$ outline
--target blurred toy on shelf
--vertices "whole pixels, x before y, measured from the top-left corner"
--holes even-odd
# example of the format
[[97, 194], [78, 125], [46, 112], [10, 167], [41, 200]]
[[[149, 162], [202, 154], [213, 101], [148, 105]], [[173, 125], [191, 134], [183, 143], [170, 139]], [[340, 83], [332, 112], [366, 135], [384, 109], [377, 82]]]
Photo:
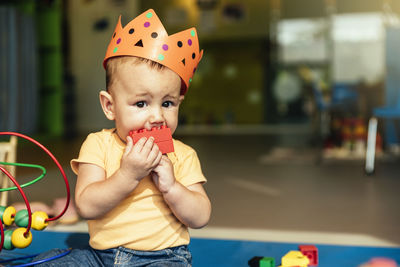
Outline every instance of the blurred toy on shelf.
[[[367, 136], [366, 122], [361, 118], [337, 118], [333, 120], [332, 119], [330, 135], [326, 139], [324, 145], [323, 157], [326, 159], [357, 160], [361, 160], [365, 159]], [[381, 135], [377, 132], [376, 151], [378, 157], [382, 155], [382, 140]]]

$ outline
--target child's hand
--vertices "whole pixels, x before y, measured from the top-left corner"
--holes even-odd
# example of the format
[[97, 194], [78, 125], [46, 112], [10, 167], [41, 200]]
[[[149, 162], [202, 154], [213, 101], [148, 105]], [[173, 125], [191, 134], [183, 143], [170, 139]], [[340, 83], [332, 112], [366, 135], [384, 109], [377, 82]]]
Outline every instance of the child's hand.
[[154, 142], [153, 136], [147, 139], [144, 137], [139, 140], [135, 145], [132, 139], [129, 135], [127, 138], [127, 145], [123, 155], [121, 161], [120, 171], [124, 173], [128, 177], [134, 177], [138, 181], [149, 175], [152, 170], [159, 164], [162, 157], [162, 155], [158, 147]]
[[157, 187], [163, 194], [168, 192], [174, 185], [176, 180], [174, 175], [172, 162], [171, 162], [167, 156], [162, 156], [162, 157], [159, 163], [153, 170], [151, 174], [154, 182]]

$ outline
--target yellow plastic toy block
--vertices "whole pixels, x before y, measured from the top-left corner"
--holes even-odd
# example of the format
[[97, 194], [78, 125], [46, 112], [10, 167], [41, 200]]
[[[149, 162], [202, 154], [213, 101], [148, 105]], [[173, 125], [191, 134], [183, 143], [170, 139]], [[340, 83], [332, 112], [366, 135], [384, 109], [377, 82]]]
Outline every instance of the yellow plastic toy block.
[[307, 267], [310, 262], [307, 256], [303, 255], [300, 251], [289, 251], [286, 255], [282, 257], [281, 262], [281, 266], [284, 267], [298, 266], [301, 267]]

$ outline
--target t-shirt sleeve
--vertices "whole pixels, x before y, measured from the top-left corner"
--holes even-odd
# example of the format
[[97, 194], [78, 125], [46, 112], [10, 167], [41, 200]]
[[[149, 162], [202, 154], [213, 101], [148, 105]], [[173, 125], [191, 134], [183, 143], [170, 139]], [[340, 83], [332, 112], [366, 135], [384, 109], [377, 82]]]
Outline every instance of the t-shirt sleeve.
[[182, 160], [179, 160], [179, 168], [177, 171], [177, 180], [185, 186], [189, 186], [198, 183], [204, 183], [207, 181], [201, 169], [201, 165], [198, 157], [196, 152], [192, 149], [190, 149], [186, 155]]
[[104, 146], [100, 137], [93, 133], [89, 135], [83, 143], [80, 150], [79, 157], [76, 159], [71, 160], [71, 168], [76, 175], [78, 173], [79, 163], [89, 163], [94, 164], [100, 167], [105, 169], [105, 160], [104, 158], [105, 154], [104, 150]]

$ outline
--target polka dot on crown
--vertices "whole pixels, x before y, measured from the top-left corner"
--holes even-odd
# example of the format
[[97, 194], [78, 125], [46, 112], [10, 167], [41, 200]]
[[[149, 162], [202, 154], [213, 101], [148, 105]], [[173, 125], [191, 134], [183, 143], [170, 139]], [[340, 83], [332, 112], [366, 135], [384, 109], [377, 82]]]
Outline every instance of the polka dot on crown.
[[112, 37], [113, 38], [114, 38], [116, 34], [115, 31]]
[[161, 61], [165, 59], [163, 58], [165, 58], [163, 54], [159, 54], [158, 57], [158, 59]]
[[146, 28], [150, 26], [150, 22], [145, 22], [144, 24], [144, 28], [145, 26]]
[[178, 47], [182, 47], [183, 45], [184, 44], [180, 41], [178, 41], [177, 44]]
[[164, 44], [162, 47], [163, 50], [166, 51], [167, 51], [169, 47], [168, 46], [167, 44]]
[[195, 59], [195, 53], [192, 53], [192, 59]]
[[152, 12], [148, 12], [146, 15], [147, 18], [151, 18], [153, 16]]
[[134, 33], [134, 29], [132, 27], [129, 31], [129, 34], [133, 34]]
[[192, 40], [190, 39], [188, 39], [188, 45], [191, 46], [192, 44]]
[[191, 35], [192, 36], [194, 37], [195, 35], [195, 31], [193, 30], [192, 29], [190, 33]]
[[119, 44], [121, 42], [121, 38], [119, 38], [116, 43]]
[[113, 53], [116, 53], [118, 49], [118, 47], [116, 47], [113, 49]]
[[158, 36], [159, 35], [155, 32], [154, 31], [151, 35], [152, 38], [157, 38]]

